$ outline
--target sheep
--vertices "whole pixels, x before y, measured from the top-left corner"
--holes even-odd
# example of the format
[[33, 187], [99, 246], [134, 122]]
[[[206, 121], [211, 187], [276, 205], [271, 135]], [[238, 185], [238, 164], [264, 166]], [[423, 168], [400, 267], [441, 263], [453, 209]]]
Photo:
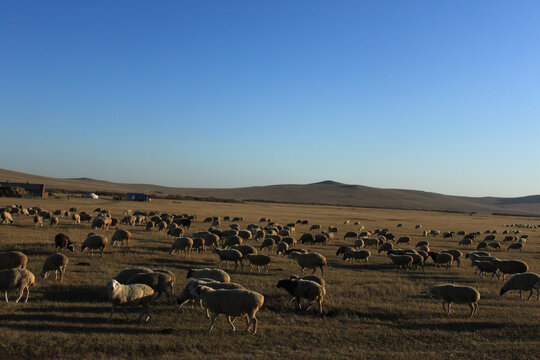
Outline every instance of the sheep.
[[397, 270], [398, 269], [402, 269], [406, 270], [411, 268], [413, 261], [413, 257], [409, 255], [399, 255], [389, 254], [387, 255], [394, 264], [398, 266]]
[[251, 334], [255, 334], [257, 330], [257, 321], [256, 314], [264, 303], [264, 295], [253, 291], [241, 289], [227, 290], [215, 290], [209, 287], [203, 285], [198, 287], [195, 291], [196, 295], [201, 297], [203, 306], [209, 310], [212, 314], [211, 323], [208, 331], [212, 330], [215, 321], [219, 314], [225, 314], [234, 332], [235, 330], [233, 323], [234, 319], [239, 316], [246, 317], [246, 332], [252, 329]]
[[223, 243], [223, 248], [226, 248], [231, 247], [234, 245], [238, 245], [242, 244], [243, 241], [242, 238], [237, 235], [230, 235], [226, 237], [224, 242]]
[[283, 242], [278, 243], [277, 245], [277, 249], [276, 253], [279, 257], [279, 255], [284, 255], [286, 250], [288, 250], [289, 246], [288, 243], [281, 241]]
[[206, 247], [207, 246], [211, 246], [214, 248], [218, 247], [219, 245], [219, 236], [215, 235], [217, 234], [209, 233], [207, 233], [203, 235], [200, 237], [204, 238]]
[[410, 240], [411, 240], [410, 237], [406, 236], [403, 236], [397, 239], [396, 244], [404, 243], [409, 244]]
[[146, 224], [146, 228], [144, 228], [148, 231], [150, 231], [154, 229], [155, 225], [156, 224], [152, 221], [148, 221]]
[[34, 226], [43, 226], [43, 218], [40, 216], [36, 214], [33, 218]]
[[313, 244], [315, 240], [315, 236], [313, 234], [309, 233], [305, 233], [300, 237], [298, 241], [302, 244], [308, 243], [309, 244]]
[[29, 293], [29, 286], [35, 286], [35, 277], [33, 273], [28, 270], [24, 268], [11, 268], [9, 269], [0, 270], [0, 291], [4, 291], [4, 295], [6, 302], [9, 302], [7, 292], [12, 289], [19, 289], [18, 297], [15, 302], [18, 303], [21, 298], [22, 298], [24, 290], [26, 289], [26, 296], [24, 300], [24, 304], [28, 301]]
[[485, 257], [489, 257], [490, 255], [490, 253], [482, 251], [475, 251], [466, 254], [465, 258], [470, 258], [474, 260], [475, 257], [480, 256]]
[[336, 252], [336, 256], [343, 255], [348, 252], [354, 251], [354, 248], [349, 246], [340, 246]]
[[458, 246], [471, 246], [473, 242], [474, 241], [468, 238], [465, 238], [463, 239], [459, 242]]
[[265, 269], [265, 273], [268, 273], [268, 264], [270, 263], [271, 259], [269, 256], [261, 254], [248, 254], [244, 257], [249, 261], [250, 265], [249, 270], [250, 272], [253, 265], [257, 266], [258, 272], [260, 271], [260, 267], [263, 266]]
[[64, 234], [60, 233], [55, 236], [55, 250], [58, 251], [58, 249], [68, 249], [73, 252], [74, 250], [74, 244], [70, 241], [69, 237]]
[[381, 244], [378, 249], [378, 254], [382, 254], [380, 253], [386, 251], [387, 253], [393, 249], [393, 244], [390, 242], [385, 242]]
[[311, 275], [306, 276], [302, 277], [298, 277], [297, 275], [290, 275], [290, 279], [310, 280], [319, 284], [323, 287], [326, 288], [326, 283], [324, 279], [317, 276]]
[[524, 273], [529, 270], [529, 266], [525, 262], [518, 260], [492, 260], [492, 263], [500, 270], [502, 274], [502, 279], [503, 281], [506, 274], [511, 274]]
[[193, 238], [193, 242], [192, 249], [194, 251], [196, 250], [199, 254], [202, 250], [203, 253], [205, 250], [205, 241], [204, 239], [200, 237], [195, 237], [197, 238]]
[[144, 273], [140, 273], [135, 275], [127, 281], [126, 285], [135, 284], [145, 284], [151, 287], [158, 295], [153, 299], [156, 300], [164, 293], [167, 295], [167, 300], [170, 302], [173, 295], [174, 283], [173, 277], [168, 273], [157, 271], [159, 272]]
[[28, 259], [24, 253], [17, 251], [11, 251], [7, 252], [0, 252], [0, 270], [4, 269], [17, 268], [22, 268], [22, 269], [26, 268], [27, 263]]
[[444, 310], [446, 311], [445, 304], [448, 303], [448, 310], [447, 314], [449, 315], [451, 311], [451, 305], [453, 302], [458, 303], [465, 303], [469, 304], [471, 311], [468, 318], [470, 318], [476, 314], [478, 307], [478, 302], [480, 299], [480, 295], [479, 291], [472, 287], [466, 286], [460, 286], [452, 284], [442, 284], [429, 287], [428, 295], [433, 298], [434, 297], [439, 298], [443, 300], [442, 305]]
[[517, 250], [522, 251], [523, 245], [523, 243], [519, 242], [514, 242], [516, 243], [512, 243], [508, 246], [507, 251], [510, 251], [512, 249], [519, 249]]
[[126, 318], [126, 322], [130, 322], [128, 317], [127, 310], [127, 306], [135, 306], [142, 305], [143, 309], [138, 319], [139, 323], [144, 314], [146, 323], [150, 318], [149, 305], [152, 303], [154, 295], [154, 291], [150, 286], [143, 284], [135, 284], [125, 285], [120, 283], [116, 280], [112, 279], [107, 282], [108, 297], [112, 304], [111, 311], [107, 321], [110, 322], [113, 314], [116, 310], [116, 307], [120, 306], [124, 308], [124, 313]]
[[271, 251], [276, 243], [276, 242], [273, 238], [267, 237], [263, 240], [263, 241], [260, 246], [259, 251], [261, 251], [266, 248], [268, 248], [268, 251]]
[[322, 304], [324, 297], [326, 293], [325, 287], [318, 283], [314, 281], [295, 278], [287, 279], [279, 280], [276, 286], [278, 288], [284, 288], [293, 298], [291, 301], [297, 300], [298, 308], [301, 309], [301, 299], [304, 298], [308, 300], [309, 304], [306, 311], [310, 308], [315, 301], [318, 303], [319, 313], [322, 314], [323, 312], [322, 308]]
[[230, 277], [226, 271], [219, 269], [214, 269], [204, 268], [202, 269], [192, 269], [188, 270], [186, 278], [206, 279], [210, 279], [221, 282], [228, 283], [230, 282]]
[[355, 238], [355, 239], [359, 237], [358, 233], [353, 231], [348, 231], [350, 232], [345, 233], [344, 238], [344, 240], [347, 240], [349, 238]]
[[234, 270], [236, 270], [239, 262], [243, 271], [243, 256], [241, 252], [237, 250], [233, 249], [226, 249], [216, 248], [212, 251], [217, 254], [218, 254], [220, 260], [218, 261], [217, 266], [218, 268], [222, 261], [230, 262], [234, 262], [235, 266]]
[[124, 241], [126, 242], [126, 246], [130, 245], [129, 244], [129, 240], [131, 239], [131, 233], [128, 231], [120, 229], [117, 229], [113, 234], [111, 238], [111, 245], [114, 246], [115, 242], [121, 242], [121, 246], [124, 246]]
[[55, 280], [57, 280], [57, 275], [59, 271], [60, 275], [60, 282], [62, 281], [66, 270], [67, 265], [69, 261], [68, 257], [60, 253], [56, 253], [47, 257], [43, 265], [41, 275], [44, 280], [47, 277], [49, 272], [54, 271], [55, 273]]
[[193, 246], [193, 241], [191, 238], [187, 237], [178, 237], [172, 245], [169, 254], [172, 255], [176, 249], [180, 254], [182, 251], [185, 253], [185, 257], [187, 257]]
[[151, 273], [154, 271], [150, 269], [143, 267], [137, 267], [135, 268], [126, 268], [120, 271], [113, 279], [117, 281], [122, 284], [127, 284], [128, 280], [132, 278], [134, 276], [141, 273]]
[[477, 268], [475, 271], [476, 274], [479, 270], [480, 276], [485, 273], [491, 273], [492, 275], [492, 280], [495, 275], [499, 280], [500, 278], [498, 272], [498, 268], [492, 263], [489, 261], [487, 261], [473, 260], [471, 264], [472, 267], [476, 266]]
[[248, 254], [256, 254], [258, 253], [256, 248], [252, 246], [248, 245], [234, 245], [230, 248], [233, 249], [240, 251], [244, 257]]
[[530, 291], [529, 297], [527, 299], [531, 298], [533, 294], [533, 290], [536, 289], [537, 291], [537, 300], [540, 300], [540, 277], [538, 274], [529, 272], [514, 274], [510, 279], [506, 281], [500, 291], [501, 296], [508, 291], [513, 290], [519, 290], [520, 294], [520, 299], [522, 299], [522, 291]]
[[91, 256], [93, 256], [93, 250], [98, 249], [100, 249], [101, 253], [101, 257], [103, 257], [104, 250], [108, 243], [108, 238], [105, 236], [96, 235], [92, 233], [89, 233], [87, 237], [84, 241], [81, 247], [81, 252], [83, 252], [87, 249], [88, 249]]
[[429, 246], [429, 242], [424, 240], [417, 242], [415, 246], [417, 248], [424, 246]]
[[[212, 279], [206, 278], [197, 278], [199, 279], [190, 280], [186, 285], [182, 291], [177, 299], [177, 309], [181, 311], [184, 304], [191, 300], [192, 301], [200, 300], [200, 298], [194, 294], [195, 290], [198, 286], [203, 285], [210, 287], [215, 290], [220, 289], [245, 289], [242, 285], [236, 283], [224, 282], [220, 282]], [[210, 318], [208, 311], [207, 313], [207, 317]], [[202, 308], [202, 302], [201, 305]]]
[[296, 244], [297, 243], [295, 239], [291, 237], [284, 237], [280, 243], [286, 243], [290, 247]]
[[438, 253], [431, 251], [427, 253], [433, 260], [435, 264], [435, 267], [439, 266], [442, 270], [442, 265], [446, 265], [446, 269], [448, 270], [452, 265], [453, 259], [454, 259], [452, 254], [446, 253]]
[[51, 226], [58, 225], [59, 221], [59, 218], [56, 216], [52, 216], [50, 219], [50, 224]]
[[352, 250], [354, 251], [345, 252], [343, 255], [343, 260], [352, 259], [354, 260], [352, 261], [359, 260], [365, 260], [366, 263], [368, 263], [368, 260], [371, 255], [371, 253], [367, 250], [362, 250], [356, 251]]
[[303, 272], [304, 272], [306, 268], [313, 269], [312, 275], [314, 274], [318, 266], [320, 269], [323, 275], [323, 266], [327, 265], [327, 260], [323, 255], [316, 253], [305, 253], [291, 252], [291, 257], [297, 261]]
[[364, 247], [364, 240], [361, 238], [359, 238], [355, 240], [353, 244], [353, 247], [356, 249]]
[[458, 267], [460, 266], [460, 261], [462, 254], [462, 252], [458, 250], [453, 249], [449, 250], [444, 250], [440, 252], [450, 254], [453, 256], [453, 261], [455, 261], [456, 262]]
[[1, 212], [0, 214], [2, 222], [2, 224], [7, 224], [5, 223], [11, 224], [15, 223], [14, 222], [12, 217], [11, 214], [5, 211]]
[[378, 239], [372, 238], [367, 238], [363, 239], [364, 243], [364, 247], [374, 246], [378, 246], [379, 244], [379, 243]]

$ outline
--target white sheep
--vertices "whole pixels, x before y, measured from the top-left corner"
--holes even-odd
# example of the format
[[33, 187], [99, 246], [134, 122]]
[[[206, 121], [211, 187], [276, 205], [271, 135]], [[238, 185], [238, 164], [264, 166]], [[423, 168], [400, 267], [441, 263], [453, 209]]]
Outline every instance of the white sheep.
[[537, 289], [537, 300], [540, 300], [540, 286], [536, 287], [535, 286], [540, 283], [540, 277], [537, 273], [526, 272], [524, 273], [519, 273], [514, 275], [508, 280], [504, 284], [500, 291], [501, 296], [508, 291], [513, 290], [519, 290], [520, 294], [520, 298], [522, 298], [522, 291], [530, 291], [529, 297], [527, 299], [531, 298], [533, 294], [533, 289]]
[[187, 237], [180, 237], [175, 240], [171, 247], [170, 254], [171, 255], [172, 255], [176, 249], [180, 254], [182, 251], [185, 253], [185, 257], [188, 257], [189, 253], [190, 252], [193, 245], [193, 241], [191, 238]]
[[214, 269], [205, 268], [201, 269], [189, 269], [186, 278], [197, 278], [199, 279], [203, 278], [208, 279], [212, 279], [221, 282], [228, 283], [230, 282], [230, 278], [229, 274], [225, 271], [220, 269]]
[[129, 240], [130, 240], [132, 236], [130, 232], [122, 229], [117, 229], [113, 234], [111, 238], [111, 245], [114, 246], [116, 242], [121, 242], [121, 246], [124, 246], [124, 241], [126, 242], [126, 246], [130, 245], [129, 244]]
[[323, 274], [323, 266], [327, 265], [327, 260], [323, 255], [316, 253], [306, 253], [292, 252], [289, 254], [291, 258], [295, 259], [301, 268], [303, 273], [307, 267], [307, 269], [313, 269], [312, 275], [314, 274], [318, 266]]
[[479, 291], [474, 288], [467, 286], [460, 286], [452, 284], [442, 284], [440, 285], [436, 285], [429, 288], [428, 295], [433, 298], [434, 297], [439, 298], [443, 300], [442, 305], [444, 310], [446, 311], [445, 304], [448, 304], [448, 316], [451, 311], [451, 305], [453, 302], [458, 303], [468, 303], [471, 309], [469, 316], [470, 318], [476, 314], [480, 297]]
[[51, 255], [46, 258], [42, 268], [42, 272], [41, 275], [44, 280], [48, 276], [49, 272], [54, 271], [55, 273], [55, 280], [57, 280], [58, 271], [60, 274], [60, 281], [62, 281], [67, 265], [69, 261], [68, 257], [60, 253], [56, 253]]
[[107, 283], [108, 295], [109, 300], [112, 302], [112, 306], [108, 321], [110, 322], [113, 314], [118, 306], [124, 307], [124, 313], [126, 318], [126, 322], [129, 322], [127, 311], [127, 306], [135, 306], [142, 305], [143, 309], [138, 319], [139, 323], [141, 319], [146, 313], [145, 320], [146, 323], [150, 318], [149, 307], [153, 299], [154, 291], [150, 286], [143, 284], [138, 284], [124, 285], [113, 279]]
[[174, 283], [173, 277], [170, 274], [160, 271], [156, 272], [146, 273], [140, 273], [135, 275], [127, 281], [127, 284], [144, 284], [150, 286], [158, 295], [153, 299], [156, 300], [164, 293], [167, 295], [167, 300], [170, 302], [173, 295]]
[[277, 282], [276, 288], [283, 288], [293, 296], [293, 299], [291, 301], [297, 300], [298, 308], [301, 309], [301, 305], [300, 300], [303, 298], [308, 300], [309, 304], [306, 310], [307, 312], [314, 302], [317, 302], [319, 307], [319, 313], [322, 314], [322, 304], [324, 297], [326, 293], [325, 287], [315, 281], [293, 278], [289, 279], [284, 279]]
[[101, 257], [103, 257], [104, 250], [108, 243], [108, 238], [105, 236], [96, 235], [93, 233], [89, 233], [87, 237], [84, 241], [81, 247], [81, 252], [83, 252], [87, 249], [88, 249], [91, 256], [93, 256], [93, 250], [95, 250], [99, 249], [101, 252]]
[[0, 270], [0, 291], [4, 291], [4, 294], [6, 302], [9, 302], [7, 292], [12, 289], [18, 289], [18, 297], [16, 303], [22, 298], [24, 290], [26, 289], [26, 296], [24, 301], [25, 303], [28, 301], [29, 293], [29, 286], [35, 286], [35, 277], [33, 273], [26, 269], [16, 268], [12, 268], [10, 269]]
[[[220, 289], [245, 289], [242, 285], [235, 283], [225, 282], [221, 282], [211, 279], [194, 279], [189, 281], [183, 290], [180, 294], [177, 300], [178, 309], [181, 310], [182, 306], [190, 300], [195, 301], [200, 299], [195, 292], [198, 286], [203, 285], [210, 287], [215, 290]], [[210, 318], [208, 311], [207, 313], [207, 317]], [[201, 301], [201, 309], [203, 307]]]
[[255, 334], [257, 330], [257, 321], [256, 314], [264, 303], [264, 295], [253, 291], [240, 289], [230, 290], [215, 290], [205, 286], [200, 286], [195, 290], [196, 294], [202, 298], [203, 306], [209, 310], [212, 314], [211, 323], [208, 331], [212, 330], [215, 321], [219, 314], [225, 314], [234, 332], [235, 330], [233, 323], [234, 319], [239, 316], [246, 317], [246, 332], [252, 329], [251, 333]]

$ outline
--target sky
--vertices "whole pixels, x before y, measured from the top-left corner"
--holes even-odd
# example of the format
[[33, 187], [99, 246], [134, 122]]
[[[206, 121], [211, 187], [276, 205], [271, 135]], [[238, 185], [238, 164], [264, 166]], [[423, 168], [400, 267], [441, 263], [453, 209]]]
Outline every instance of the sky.
[[16, 1], [0, 0], [0, 168], [46, 176], [69, 178], [86, 177], [126, 183], [148, 183], [179, 187], [234, 187], [279, 184], [306, 184], [324, 180], [386, 188], [412, 189], [467, 196], [520, 196], [540, 193], [540, 1], [502, 1], [436, 0], [310, 1]]

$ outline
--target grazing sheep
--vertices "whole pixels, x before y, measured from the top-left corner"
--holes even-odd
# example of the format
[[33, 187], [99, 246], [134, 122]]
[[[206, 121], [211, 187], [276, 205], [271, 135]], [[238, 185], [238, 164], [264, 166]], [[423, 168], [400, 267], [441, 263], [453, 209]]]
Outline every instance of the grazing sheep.
[[323, 255], [316, 253], [305, 253], [291, 252], [290, 254], [292, 258], [296, 260], [304, 273], [306, 268], [313, 269], [312, 275], [314, 274], [318, 266], [323, 274], [323, 266], [327, 265], [327, 260]]
[[309, 233], [305, 233], [300, 237], [298, 241], [302, 244], [308, 243], [309, 244], [313, 244], [315, 240], [315, 236], [313, 234]]
[[336, 252], [336, 256], [343, 255], [348, 252], [354, 251], [354, 248], [353, 248], [349, 246], [340, 246]]
[[68, 249], [73, 252], [74, 250], [74, 244], [70, 241], [69, 237], [64, 234], [60, 233], [55, 236], [55, 250], [58, 251], [58, 249]]
[[33, 218], [34, 225], [37, 226], [43, 226], [43, 217], [39, 216], [40, 215], [35, 215]]
[[135, 268], [127, 268], [120, 271], [113, 279], [117, 281], [122, 284], [127, 284], [128, 280], [132, 278], [134, 276], [141, 273], [151, 273], [154, 271], [150, 269], [143, 267], [137, 267]]
[[498, 269], [492, 262], [488, 261], [473, 260], [471, 264], [472, 267], [476, 266], [475, 275], [478, 271], [480, 275], [481, 276], [486, 273], [491, 273], [492, 275], [492, 280], [495, 275], [499, 280], [500, 278], [498, 273]]
[[417, 243], [415, 246], [417, 248], [424, 246], [429, 246], [429, 242], [424, 240], [418, 242]]
[[193, 241], [191, 238], [187, 237], [178, 237], [172, 245], [169, 254], [172, 255], [176, 249], [179, 253], [183, 252], [185, 253], [185, 257], [188, 257], [189, 253], [191, 250], [193, 246]]
[[453, 249], [449, 250], [444, 250], [440, 252], [450, 254], [453, 256], [453, 261], [456, 262], [458, 267], [460, 266], [460, 261], [462, 254], [462, 252], [458, 250]]
[[22, 298], [24, 290], [26, 289], [26, 296], [24, 302], [26, 303], [28, 299], [29, 295], [29, 286], [35, 286], [35, 277], [33, 273], [26, 269], [22, 268], [9, 268], [11, 269], [0, 270], [0, 291], [4, 291], [4, 295], [6, 302], [9, 302], [7, 292], [12, 289], [18, 289], [18, 297], [16, 303]]
[[281, 255], [285, 255], [285, 251], [288, 250], [289, 246], [289, 244], [283, 241], [277, 244], [277, 249], [276, 253], [278, 256]]
[[243, 241], [242, 238], [237, 235], [230, 235], [226, 237], [224, 242], [223, 243], [223, 248], [226, 248], [231, 247], [234, 245], [238, 245], [242, 244]]
[[490, 255], [490, 253], [481, 251], [475, 251], [466, 254], [465, 258], [470, 258], [473, 260], [475, 260], [475, 257], [480, 256], [485, 257], [489, 257]]
[[529, 270], [529, 266], [525, 262], [518, 260], [492, 260], [492, 262], [499, 270], [503, 274], [502, 279], [503, 281], [506, 274], [511, 274], [524, 273]]
[[205, 250], [205, 241], [203, 238], [197, 237], [195, 238], [193, 238], [193, 243], [192, 250], [196, 250], [199, 254], [202, 250], [203, 253]]
[[389, 254], [387, 255], [394, 264], [398, 266], [397, 270], [398, 269], [405, 269], [403, 270], [411, 269], [413, 262], [413, 257], [410, 255], [399, 255]]
[[14, 222], [12, 217], [11, 214], [5, 211], [4, 211], [0, 213], [1, 221], [2, 219], [2, 224], [7, 224], [5, 223], [12, 224]]
[[472, 246], [473, 242], [473, 240], [469, 238], [465, 238], [463, 239], [459, 242], [458, 246]]
[[344, 253], [343, 256], [343, 260], [352, 259], [354, 260], [352, 261], [359, 260], [365, 260], [366, 263], [368, 263], [368, 260], [371, 255], [371, 253], [367, 250], [362, 250], [356, 251], [352, 250], [354, 251], [349, 251]]
[[180, 236], [184, 235], [184, 229], [181, 227], [174, 227], [176, 228], [171, 228], [167, 231], [167, 235], [171, 237], [182, 237]]
[[500, 243], [496, 241], [495, 241], [488, 243], [488, 246], [496, 250], [500, 250], [501, 248]]
[[234, 332], [235, 330], [233, 323], [234, 319], [239, 316], [246, 317], [246, 332], [252, 328], [251, 334], [255, 334], [257, 330], [257, 321], [256, 314], [262, 306], [264, 302], [264, 295], [253, 291], [240, 289], [228, 290], [215, 290], [204, 285], [199, 287], [194, 291], [197, 296], [201, 297], [203, 306], [209, 310], [212, 314], [211, 323], [208, 331], [212, 330], [215, 321], [219, 314], [225, 314]]
[[60, 274], [60, 282], [62, 281], [66, 270], [67, 265], [69, 261], [68, 257], [60, 253], [56, 253], [47, 257], [43, 265], [41, 275], [44, 280], [48, 276], [49, 272], [54, 271], [55, 273], [55, 280], [57, 280], [58, 271]]
[[50, 219], [50, 224], [51, 226], [58, 225], [59, 221], [59, 218], [56, 216], [52, 216]]
[[322, 314], [322, 304], [324, 297], [326, 293], [325, 287], [318, 283], [314, 281], [309, 280], [305, 280], [293, 278], [294, 279], [284, 279], [277, 282], [276, 288], [284, 288], [289, 294], [293, 296], [293, 300], [291, 301], [297, 300], [298, 308], [301, 309], [301, 305], [300, 300], [303, 298], [308, 300], [309, 304], [306, 310], [307, 312], [314, 302], [317, 302], [319, 307], [319, 313]]
[[364, 247], [364, 240], [361, 238], [359, 238], [355, 240], [353, 246], [356, 249]]
[[509, 250], [514, 249], [521, 251], [522, 251], [523, 245], [523, 243], [519, 242], [514, 242], [516, 243], [512, 243], [508, 246], [507, 251], [511, 251]]
[[113, 233], [113, 234], [111, 238], [111, 245], [114, 246], [116, 242], [121, 242], [121, 243], [122, 248], [124, 245], [124, 241], [126, 242], [126, 246], [130, 245], [129, 244], [129, 240], [131, 239], [131, 233], [125, 230], [119, 229]]
[[158, 271], [159, 272], [144, 273], [140, 273], [135, 275], [127, 281], [127, 285], [132, 284], [145, 284], [151, 287], [158, 295], [153, 299], [156, 300], [164, 293], [167, 295], [167, 300], [170, 302], [173, 295], [174, 283], [173, 276], [166, 272]]
[[248, 254], [244, 256], [249, 262], [250, 263], [249, 270], [250, 272], [253, 265], [257, 266], [258, 272], [259, 272], [261, 266], [265, 268], [265, 273], [268, 273], [268, 264], [270, 263], [271, 259], [269, 256], [261, 254]]
[[433, 260], [435, 264], [435, 267], [439, 266], [442, 270], [442, 265], [446, 265], [446, 269], [448, 270], [452, 265], [453, 260], [453, 256], [451, 254], [445, 253], [438, 253], [431, 251], [427, 253]]
[[188, 270], [186, 278], [206, 279], [210, 279], [221, 282], [228, 283], [230, 282], [230, 277], [226, 271], [219, 269], [214, 269], [204, 268], [202, 269], [192, 269]]
[[451, 303], [468, 303], [471, 309], [469, 317], [475, 316], [478, 308], [478, 302], [480, 299], [480, 293], [474, 288], [467, 286], [460, 286], [452, 284], [442, 284], [429, 287], [428, 295], [433, 298], [434, 297], [442, 299], [443, 301], [442, 305], [444, 310], [446, 311], [445, 304], [448, 304], [448, 316], [451, 311]]
[[378, 254], [380, 254], [385, 251], [388, 253], [389, 251], [393, 250], [393, 243], [389, 242], [385, 242], [381, 244], [378, 249]]
[[235, 245], [230, 248], [240, 251], [244, 257], [248, 254], [257, 254], [257, 250], [255, 247], [248, 245]]
[[344, 240], [347, 240], [349, 238], [353, 238], [355, 239], [359, 237], [358, 233], [352, 231], [348, 231], [350, 232], [345, 233], [344, 238]]
[[241, 252], [237, 250], [231, 249], [226, 249], [216, 248], [212, 251], [218, 255], [220, 260], [218, 261], [217, 266], [218, 268], [222, 261], [229, 262], [234, 262], [235, 266], [234, 270], [236, 270], [239, 262], [243, 271], [243, 256]]
[[141, 319], [146, 313], [145, 320], [146, 323], [150, 318], [149, 305], [153, 302], [154, 291], [150, 286], [143, 284], [138, 284], [124, 285], [113, 279], [108, 281], [107, 286], [109, 299], [112, 303], [112, 308], [108, 320], [110, 323], [113, 313], [115, 312], [116, 308], [120, 306], [124, 308], [124, 313], [126, 318], [126, 322], [130, 323], [127, 312], [127, 306], [137, 306], [142, 305], [143, 309], [138, 319], [139, 323]]
[[271, 251], [276, 243], [276, 241], [272, 238], [268, 237], [264, 239], [260, 246], [259, 251], [261, 251], [265, 248], [268, 248], [268, 251]]
[[103, 257], [104, 250], [108, 243], [108, 238], [105, 236], [96, 235], [92, 233], [89, 233], [87, 237], [84, 241], [81, 247], [81, 252], [83, 252], [87, 249], [88, 249], [91, 256], [93, 256], [93, 250], [99, 249], [101, 252], [101, 257]]
[[148, 221], [146, 224], [146, 228], [144, 228], [148, 231], [150, 231], [154, 229], [155, 225], [156, 224], [152, 221]]
[[20, 268], [24, 269], [26, 267], [28, 259], [24, 253], [17, 251], [10, 251], [8, 252], [0, 252], [0, 269]]
[[533, 294], [533, 289], [537, 289], [537, 300], [540, 300], [540, 286], [536, 286], [540, 281], [540, 277], [538, 274], [529, 272], [514, 274], [510, 279], [506, 281], [500, 291], [501, 296], [508, 291], [513, 290], [519, 290], [520, 294], [520, 299], [522, 299], [522, 291], [530, 291], [529, 297], [527, 299], [531, 298]]
[[396, 244], [404, 243], [409, 244], [410, 240], [411, 240], [410, 237], [406, 236], [402, 236], [401, 238], [400, 236], [396, 242]]
[[284, 243], [288, 244], [289, 247], [293, 246], [297, 243], [295, 239], [291, 237], [284, 237], [280, 243]]
[[[207, 286], [211, 288], [216, 290], [221, 289], [245, 289], [242, 285], [235, 283], [225, 282], [221, 282], [214, 280], [206, 278], [197, 278], [199, 279], [190, 280], [180, 294], [177, 300], [178, 310], [181, 310], [182, 306], [189, 301], [195, 301], [201, 299], [195, 295], [195, 290], [201, 285]], [[208, 311], [207, 313], [207, 317], [210, 318]], [[201, 305], [202, 308], [202, 302]]]
[[319, 284], [323, 287], [326, 288], [326, 283], [324, 279], [317, 276], [311, 275], [306, 276], [302, 277], [298, 277], [297, 275], [291, 275], [290, 278], [291, 279], [310, 280], [315, 282]]

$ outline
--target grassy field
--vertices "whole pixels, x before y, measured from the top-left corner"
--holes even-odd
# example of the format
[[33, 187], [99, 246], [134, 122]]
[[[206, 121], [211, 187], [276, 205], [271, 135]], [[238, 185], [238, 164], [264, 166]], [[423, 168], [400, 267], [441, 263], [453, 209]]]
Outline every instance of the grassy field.
[[[19, 250], [28, 255], [28, 267], [38, 278], [45, 257], [54, 252], [54, 236], [61, 231], [77, 243], [75, 253], [67, 253], [70, 260], [63, 283], [39, 277], [27, 304], [4, 303], [0, 306], [1, 358], [10, 359], [43, 358], [50, 359], [177, 358], [262, 359], [280, 357], [292, 358], [423, 359], [540, 359], [540, 301], [520, 300], [518, 292], [510, 292], [501, 297], [498, 292], [503, 282], [477, 277], [467, 261], [449, 271], [435, 269], [430, 260], [424, 271], [397, 272], [386, 256], [378, 255], [373, 247], [369, 263], [347, 264], [334, 255], [338, 246], [352, 244], [343, 240], [345, 231], [359, 230], [353, 223], [357, 220], [368, 229], [389, 228], [396, 236], [411, 235], [411, 247], [422, 238], [421, 231], [414, 229], [414, 224], [422, 224], [424, 229], [480, 231], [497, 228], [499, 241], [505, 224], [540, 224], [540, 218], [520, 218], [428, 212], [254, 203], [240, 204], [158, 200], [147, 203], [133, 203], [124, 201], [68, 199], [62, 197], [47, 199], [3, 199], [3, 206], [13, 201], [26, 207], [37, 206], [53, 211], [73, 207], [89, 212], [98, 207], [109, 209], [114, 217], [121, 218], [123, 209], [195, 214], [199, 216], [187, 234], [208, 229], [201, 221], [207, 216], [244, 216], [241, 228], [266, 216], [281, 225], [304, 218], [324, 228], [334, 224], [340, 229], [334, 241], [326, 246], [303, 246], [327, 256], [328, 266], [325, 270], [327, 289], [323, 316], [298, 311], [287, 304], [290, 297], [284, 290], [275, 287], [278, 280], [300, 272], [297, 264], [272, 254], [269, 274], [229, 270], [232, 280], [265, 295], [265, 303], [258, 315], [259, 331], [254, 337], [242, 331], [232, 332], [224, 316], [219, 317], [211, 333], [206, 332], [209, 322], [201, 309], [186, 307], [184, 313], [177, 313], [176, 306], [161, 300], [152, 308], [149, 324], [126, 324], [121, 313], [115, 314], [111, 323], [106, 322], [111, 304], [107, 301], [105, 284], [121, 269], [134, 266], [169, 269], [176, 273], [175, 295], [186, 284], [186, 270], [193, 267], [215, 267], [217, 256], [209, 251], [186, 258], [167, 254], [172, 240], [162, 233], [145, 231], [144, 227], [121, 227], [132, 232], [133, 238], [129, 248], [107, 248], [103, 258], [80, 253], [80, 246], [90, 229], [89, 223], [75, 225], [69, 220], [61, 218], [59, 226], [35, 228], [31, 217], [14, 216], [14, 225], [0, 225], [0, 251]], [[440, 301], [426, 297], [428, 286], [447, 282], [474, 286], [482, 293], [477, 315], [468, 320], [468, 305], [455, 305], [450, 316], [443, 313]], [[520, 229], [530, 237], [523, 252], [491, 251], [498, 258], [525, 260], [533, 272], [540, 272], [540, 233], [538, 229]], [[461, 237], [443, 240], [441, 236], [427, 239], [435, 250], [456, 248]], [[310, 228], [297, 225], [296, 239]], [[244, 321], [238, 321], [238, 330], [243, 330]], [[111, 236], [112, 230], [96, 232]], [[222, 222], [222, 228], [228, 228], [228, 222]], [[345, 219], [351, 220], [349, 225], [343, 225]]]

